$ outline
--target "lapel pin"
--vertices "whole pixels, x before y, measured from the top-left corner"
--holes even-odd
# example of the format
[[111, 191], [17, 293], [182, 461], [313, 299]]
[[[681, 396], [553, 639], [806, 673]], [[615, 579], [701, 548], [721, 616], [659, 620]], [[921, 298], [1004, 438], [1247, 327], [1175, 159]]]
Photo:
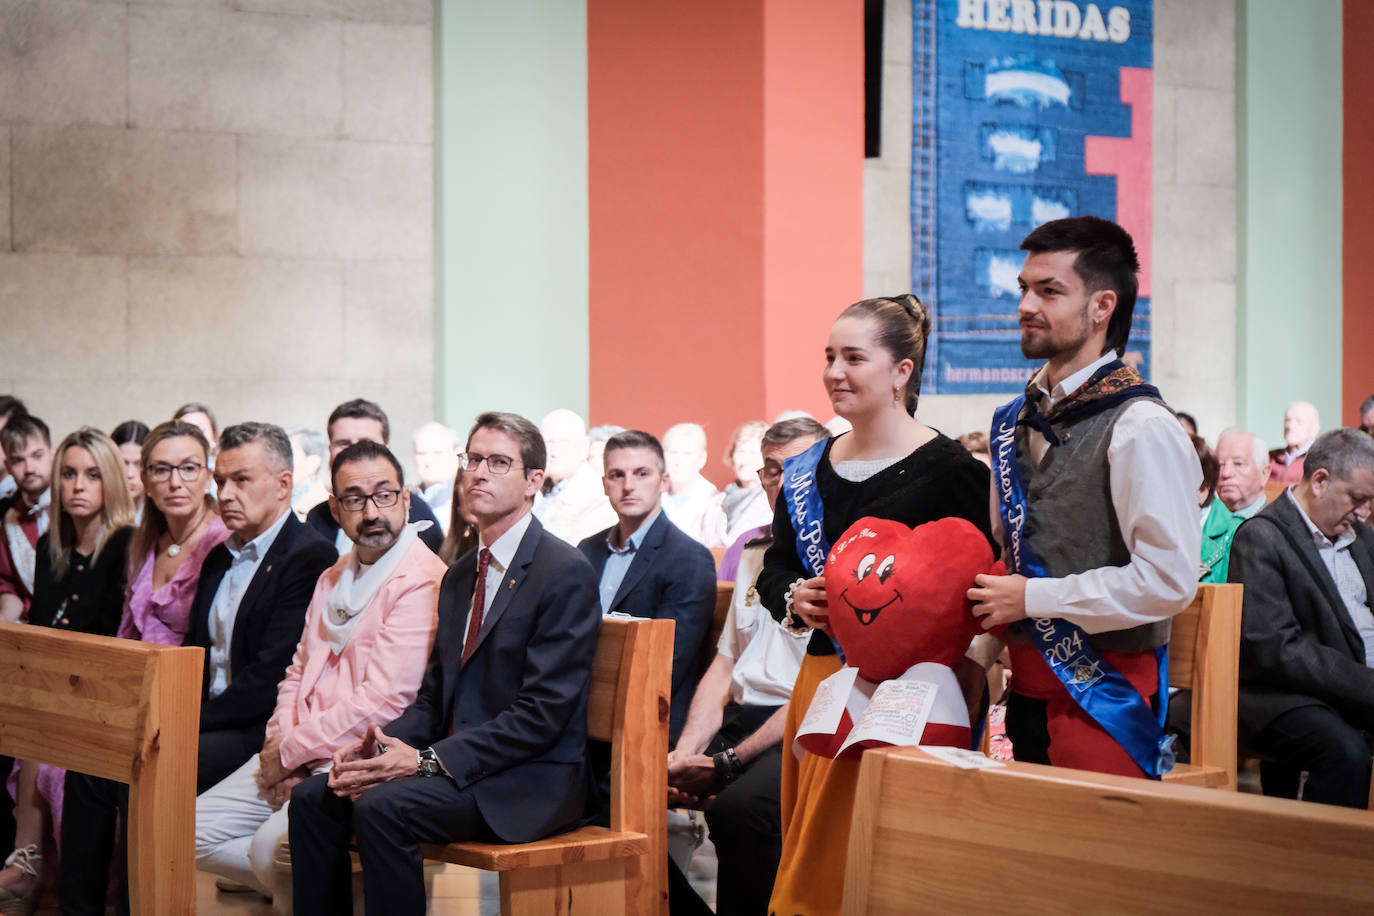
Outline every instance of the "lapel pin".
[[265, 573], [270, 573], [272, 569], [272, 565], [269, 564], [266, 568]]
[[508, 587], [509, 589], [513, 589], [514, 588], [516, 583], [514, 579], [510, 579], [508, 583]]

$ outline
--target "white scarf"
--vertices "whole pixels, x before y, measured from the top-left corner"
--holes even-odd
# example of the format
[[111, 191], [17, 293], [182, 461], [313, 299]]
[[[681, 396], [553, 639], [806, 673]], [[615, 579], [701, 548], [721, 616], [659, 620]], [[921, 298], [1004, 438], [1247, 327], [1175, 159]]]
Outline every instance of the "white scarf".
[[36, 560], [36, 550], [29, 541], [20, 523], [21, 513], [36, 517], [37, 527], [40, 537], [48, 528], [50, 500], [50, 490], [45, 489], [40, 496], [38, 503], [30, 509], [24, 507], [22, 500], [17, 500], [5, 516], [4, 530], [12, 560], [19, 577], [30, 594], [33, 594]]
[[349, 560], [326, 600], [322, 623], [325, 637], [335, 655], [341, 653], [361, 617], [371, 604], [383, 584], [390, 579], [400, 561], [416, 540], [419, 532], [433, 524], [427, 521], [406, 524], [394, 545], [366, 570], [362, 570], [355, 549], [348, 554]]

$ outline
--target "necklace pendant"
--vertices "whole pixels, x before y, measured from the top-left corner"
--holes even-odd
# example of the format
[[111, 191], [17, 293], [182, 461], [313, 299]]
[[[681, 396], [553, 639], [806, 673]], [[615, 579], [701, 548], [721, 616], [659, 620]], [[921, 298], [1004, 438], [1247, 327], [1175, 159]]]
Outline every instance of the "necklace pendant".
[[173, 543], [167, 550], [166, 555], [170, 558], [175, 558], [181, 551], [181, 545]]

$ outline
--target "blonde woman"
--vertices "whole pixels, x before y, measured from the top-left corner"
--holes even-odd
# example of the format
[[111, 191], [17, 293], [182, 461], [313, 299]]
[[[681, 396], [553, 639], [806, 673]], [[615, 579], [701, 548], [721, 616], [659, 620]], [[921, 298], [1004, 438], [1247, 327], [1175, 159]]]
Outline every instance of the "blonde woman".
[[[55, 450], [50, 490], [50, 529], [38, 540], [30, 624], [109, 636], [115, 633], [122, 611], [128, 546], [134, 509], [125, 480], [118, 447], [102, 431], [84, 426], [66, 437]], [[16, 831], [15, 849], [0, 872], [0, 914], [30, 914], [36, 909], [42, 889], [43, 842], [49, 823], [60, 824], [63, 770], [22, 760], [18, 765], [15, 813]]]

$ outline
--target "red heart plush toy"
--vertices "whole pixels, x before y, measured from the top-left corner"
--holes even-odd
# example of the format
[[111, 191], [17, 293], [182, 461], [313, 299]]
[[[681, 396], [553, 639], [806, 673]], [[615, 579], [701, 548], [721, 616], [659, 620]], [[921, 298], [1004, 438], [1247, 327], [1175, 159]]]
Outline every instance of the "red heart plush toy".
[[837, 541], [829, 555], [825, 573], [831, 632], [845, 651], [847, 664], [856, 667], [863, 679], [876, 682], [895, 678], [919, 662], [933, 662], [952, 667], [965, 653], [972, 637], [982, 632], [965, 595], [979, 573], [1005, 574], [1004, 565], [995, 561], [987, 538], [968, 520], [949, 517], [910, 528], [898, 522], [873, 518], [861, 518]]

